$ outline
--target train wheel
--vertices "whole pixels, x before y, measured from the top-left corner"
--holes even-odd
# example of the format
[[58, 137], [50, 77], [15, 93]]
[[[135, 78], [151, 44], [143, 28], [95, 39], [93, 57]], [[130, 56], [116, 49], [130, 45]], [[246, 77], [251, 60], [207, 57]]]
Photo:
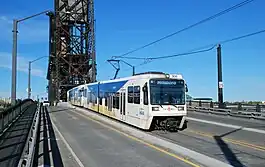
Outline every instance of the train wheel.
[[175, 132], [179, 129], [177, 129], [178, 125], [178, 121], [175, 120], [177, 119], [171, 118], [167, 120], [165, 125], [165, 129], [170, 132]]

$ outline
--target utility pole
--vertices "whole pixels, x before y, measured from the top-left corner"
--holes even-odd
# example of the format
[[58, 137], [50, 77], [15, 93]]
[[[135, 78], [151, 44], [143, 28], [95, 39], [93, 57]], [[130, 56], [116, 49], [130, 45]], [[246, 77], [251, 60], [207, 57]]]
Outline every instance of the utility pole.
[[13, 42], [12, 59], [12, 80], [11, 85], [12, 83], [11, 88], [11, 104], [14, 105], [16, 104], [16, 81], [17, 65], [17, 37], [18, 29], [17, 31], [18, 20], [13, 20]]
[[36, 17], [45, 13], [49, 12], [51, 12], [47, 10], [42, 12], [20, 19], [14, 19], [13, 22], [13, 40], [12, 57], [12, 73], [11, 90], [11, 101], [12, 105], [15, 105], [16, 103], [16, 94], [17, 76], [17, 39], [18, 27], [18, 23]]
[[28, 99], [32, 98], [31, 97], [31, 82], [30, 84], [31, 80], [31, 63], [29, 60], [28, 74]]
[[223, 108], [224, 107], [223, 98], [223, 88], [222, 73], [222, 66], [221, 51], [221, 46], [222, 45], [218, 44], [217, 49], [217, 58], [218, 74], [218, 98], [219, 108]]

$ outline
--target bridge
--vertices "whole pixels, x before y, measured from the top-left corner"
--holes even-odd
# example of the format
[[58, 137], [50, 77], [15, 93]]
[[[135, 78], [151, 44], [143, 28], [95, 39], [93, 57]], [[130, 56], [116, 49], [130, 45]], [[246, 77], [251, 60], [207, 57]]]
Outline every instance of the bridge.
[[[55, 0], [54, 10], [49, 10], [14, 21], [14, 31], [12, 87], [12, 106], [0, 106], [0, 167], [35, 167], [39, 166], [70, 167], [81, 167], [90, 166], [95, 167], [104, 166], [113, 167], [122, 166], [126, 167], [137, 166], [176, 166], [183, 167], [190, 166], [197, 167], [201, 166], [218, 167], [234, 166], [239, 167], [244, 166], [263, 167], [265, 163], [265, 105], [260, 104], [252, 105], [241, 103], [236, 104], [224, 103], [223, 98], [221, 55], [221, 45], [217, 47], [218, 69], [218, 102], [213, 102], [211, 98], [193, 98], [189, 97], [186, 101], [187, 105], [187, 127], [181, 131], [171, 132], [160, 130], [144, 131], [83, 107], [71, 105], [67, 99], [67, 91], [72, 88], [87, 83], [96, 82], [97, 70], [95, 44], [95, 33], [94, 0]], [[31, 64], [43, 58], [37, 58], [29, 63], [28, 98], [20, 101], [16, 97], [16, 39], [18, 23], [42, 14], [49, 16], [49, 48], [47, 77], [48, 83], [48, 105], [39, 101], [34, 101], [31, 97]], [[122, 60], [113, 59], [108, 62], [122, 62], [132, 67], [134, 76], [134, 67]], [[114, 66], [117, 70], [115, 79], [120, 69]], [[95, 107], [100, 107], [97, 101]]]
[[44, 106], [40, 103], [27, 99], [11, 107], [0, 114], [1, 139], [0, 142], [0, 166], [64, 166], [68, 167], [81, 166], [162, 166], [252, 166], [263, 166], [265, 162], [265, 105], [258, 106], [230, 105], [225, 109], [213, 108], [211, 103], [207, 102], [190, 101], [188, 105], [188, 126], [185, 130], [177, 132], [171, 132], [155, 130], [153, 131], [143, 131], [84, 108], [73, 106], [65, 102], [58, 103], [58, 106]]

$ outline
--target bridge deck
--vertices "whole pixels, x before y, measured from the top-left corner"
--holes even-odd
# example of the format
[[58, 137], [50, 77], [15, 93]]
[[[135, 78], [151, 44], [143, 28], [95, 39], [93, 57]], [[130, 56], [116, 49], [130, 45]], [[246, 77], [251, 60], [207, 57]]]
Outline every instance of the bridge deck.
[[[191, 166], [185, 162], [154, 149], [134, 139], [125, 136], [95, 122], [74, 112], [69, 108], [53, 107], [49, 107], [49, 113], [51, 120], [53, 123], [53, 128], [55, 132], [55, 137], [52, 133], [50, 140], [54, 140], [56, 136], [56, 142], [66, 141], [68, 150], [65, 150], [65, 144], [58, 147], [61, 159], [57, 158], [65, 167], [73, 167], [74, 162], [70, 160], [74, 159], [79, 166], [106, 166], [111, 167], [124, 166], [122, 167], [131, 166], [177, 166], [181, 167], [184, 166]], [[41, 159], [42, 163], [37, 164], [54, 165], [53, 159], [54, 155]], [[49, 147], [48, 144], [43, 143], [40, 147]], [[70, 157], [65, 156], [71, 152], [75, 153]], [[59, 130], [60, 134], [55, 130]], [[47, 112], [46, 117], [47, 119]]]

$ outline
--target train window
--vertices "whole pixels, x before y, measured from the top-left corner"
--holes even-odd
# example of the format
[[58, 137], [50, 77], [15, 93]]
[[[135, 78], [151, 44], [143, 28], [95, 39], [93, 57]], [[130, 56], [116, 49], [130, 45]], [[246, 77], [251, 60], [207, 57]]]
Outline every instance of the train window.
[[89, 92], [89, 102], [92, 103], [92, 92]]
[[[148, 105], [148, 89], [145, 89], [144, 94], [144, 105]], [[147, 87], [146, 86], [146, 88], [147, 88]]]
[[87, 89], [84, 89], [84, 97], [87, 97]]
[[115, 95], [117, 96], [116, 99], [116, 106], [117, 104], [116, 108], [119, 109], [119, 104], [120, 94], [118, 93]]
[[134, 94], [133, 100], [134, 98], [134, 104], [140, 104], [140, 86], [134, 86], [134, 93], [133, 96]]
[[119, 109], [119, 98], [120, 94], [118, 93], [116, 93], [113, 97], [113, 108]]
[[112, 96], [109, 96], [108, 99], [108, 111], [112, 111]]
[[113, 108], [116, 108], [116, 98], [114, 94], [113, 96], [113, 101], [112, 102], [113, 106], [112, 104]]
[[128, 88], [128, 103], [133, 103], [133, 96], [134, 98], [133, 93], [133, 88], [134, 87], [130, 86]]
[[92, 96], [91, 94], [92, 99], [91, 97], [92, 105], [94, 106], [96, 102], [96, 100], [95, 96], [91, 91]]

